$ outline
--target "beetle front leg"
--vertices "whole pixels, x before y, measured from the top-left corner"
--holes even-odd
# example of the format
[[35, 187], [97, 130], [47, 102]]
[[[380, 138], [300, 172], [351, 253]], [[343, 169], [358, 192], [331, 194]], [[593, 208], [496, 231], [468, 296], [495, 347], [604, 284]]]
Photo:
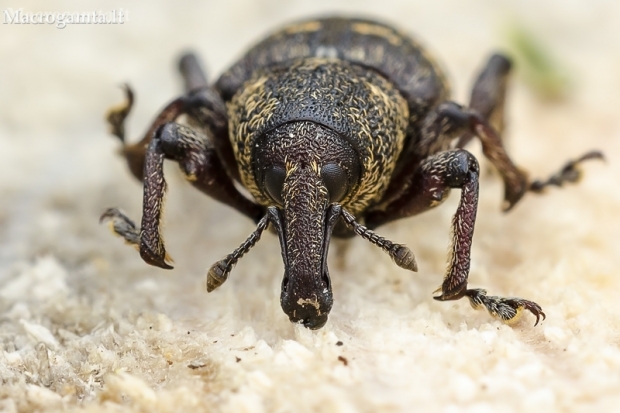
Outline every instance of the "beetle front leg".
[[[228, 204], [256, 221], [260, 219], [264, 212], [262, 208], [246, 198], [237, 190], [225, 171], [216, 152], [208, 139], [191, 128], [175, 123], [168, 123], [157, 131], [149, 145], [145, 157], [143, 211], [139, 242], [140, 255], [149, 264], [166, 269], [172, 268], [168, 263], [169, 259], [166, 253], [160, 227], [162, 221], [161, 217], [166, 185], [163, 172], [163, 162], [165, 158], [175, 160], [179, 165], [187, 180], [204, 193], [221, 202]], [[136, 230], [132, 229], [131, 220], [117, 211], [107, 210], [101, 218], [112, 218], [114, 231], [129, 243], [134, 243]]]
[[161, 216], [166, 184], [163, 173], [164, 154], [160, 137], [161, 133], [159, 131], [150, 143], [145, 156], [143, 204], [142, 227], [138, 229], [132, 220], [115, 208], [108, 209], [101, 216], [100, 221], [111, 220], [113, 232], [125, 239], [128, 244], [132, 245], [138, 249], [143, 260], [149, 264], [165, 269], [174, 268], [168, 263], [173, 262], [166, 252], [161, 232]]
[[438, 301], [456, 300], [466, 296], [473, 308], [485, 307], [491, 315], [509, 323], [516, 321], [524, 309], [530, 311], [536, 318], [536, 326], [541, 318], [546, 316], [539, 305], [531, 301], [518, 298], [508, 298], [486, 295], [486, 291], [482, 289], [467, 289], [470, 266], [470, 256], [477, 210], [479, 183], [479, 167], [475, 157], [464, 150], [454, 152], [445, 152], [438, 157], [438, 171], [444, 178], [445, 185], [451, 188], [461, 188], [461, 198], [452, 222], [452, 244], [447, 272], [440, 289], [441, 295], [433, 297]]
[[399, 198], [380, 211], [374, 211], [368, 214], [367, 219], [369, 226], [373, 227], [389, 220], [417, 214], [436, 206], [446, 199], [451, 189], [461, 189], [461, 200], [452, 221], [452, 244], [447, 272], [440, 290], [442, 294], [434, 298], [441, 301], [454, 300], [467, 297], [474, 308], [484, 306], [490, 314], [508, 322], [514, 321], [523, 309], [531, 311], [538, 319], [545, 316], [540, 307], [535, 303], [524, 299], [487, 296], [486, 291], [478, 289], [467, 289], [470, 266], [470, 255], [477, 210], [479, 182], [479, 166], [475, 157], [465, 150], [452, 150], [438, 153], [423, 161], [409, 183], [408, 188]]

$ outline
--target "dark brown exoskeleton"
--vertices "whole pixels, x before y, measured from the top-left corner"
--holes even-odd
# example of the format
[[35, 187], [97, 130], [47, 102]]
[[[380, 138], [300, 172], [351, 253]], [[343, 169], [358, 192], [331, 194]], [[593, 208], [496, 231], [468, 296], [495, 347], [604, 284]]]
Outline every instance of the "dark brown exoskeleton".
[[[255, 46], [210, 87], [194, 55], [188, 54], [179, 61], [187, 92], [164, 108], [140, 142], [122, 147], [133, 175], [144, 182], [143, 215], [141, 229], [116, 209], [106, 210], [101, 219], [110, 218], [115, 232], [137, 247], [143, 259], [151, 265], [170, 269], [160, 230], [164, 186], [163, 159], [175, 160], [191, 184], [217, 200], [231, 206], [257, 222], [257, 229], [240, 247], [210, 268], [207, 283], [208, 292], [222, 285], [234, 265], [258, 241], [263, 231], [271, 224], [279, 236], [285, 271], [280, 302], [289, 319], [316, 330], [325, 324], [332, 305], [332, 294], [326, 261], [331, 236], [359, 235], [386, 251], [399, 266], [416, 272], [415, 257], [408, 248], [380, 237], [371, 230], [390, 221], [418, 214], [443, 203], [452, 188], [461, 189], [461, 198], [453, 222], [453, 237], [448, 269], [436, 300], [456, 300], [466, 296], [474, 308], [483, 306], [495, 317], [512, 322], [524, 308], [536, 316], [536, 323], [545, 315], [538, 304], [524, 299], [489, 296], [484, 289], [467, 289], [470, 254], [478, 201], [479, 164], [472, 154], [462, 148], [474, 137], [480, 139], [484, 154], [499, 172], [505, 184], [505, 210], [511, 209], [528, 191], [539, 192], [549, 185], [559, 185], [579, 179], [578, 163], [587, 159], [603, 157], [599, 152], [593, 151], [573, 161], [547, 181], [533, 181], [509, 159], [501, 140], [506, 83], [511, 62], [502, 55], [493, 55], [476, 81], [468, 108], [450, 101], [448, 86], [440, 69], [414, 40], [389, 26], [371, 20], [332, 18], [301, 22], [284, 28]], [[127, 87], [128, 103], [110, 112], [108, 119], [114, 134], [124, 142], [124, 121], [132, 106], [133, 94]], [[236, 189], [235, 181], [246, 187], [254, 199], [248, 199]], [[186, 114], [188, 126], [174, 121]]]

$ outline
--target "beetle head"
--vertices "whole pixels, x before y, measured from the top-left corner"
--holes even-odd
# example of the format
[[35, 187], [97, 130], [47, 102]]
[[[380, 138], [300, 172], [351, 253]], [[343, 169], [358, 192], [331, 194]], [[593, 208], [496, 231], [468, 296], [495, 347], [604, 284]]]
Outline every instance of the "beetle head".
[[281, 299], [282, 308], [292, 321], [302, 323], [308, 328], [317, 329], [325, 324], [332, 305], [332, 292], [326, 260], [332, 231], [339, 217], [339, 209], [333, 205], [344, 199], [357, 185], [360, 174], [359, 160], [356, 153], [346, 140], [331, 130], [312, 122], [300, 121], [285, 124], [266, 134], [257, 148], [255, 171], [260, 188], [273, 202], [277, 212], [271, 218], [280, 240], [285, 270], [282, 286]]

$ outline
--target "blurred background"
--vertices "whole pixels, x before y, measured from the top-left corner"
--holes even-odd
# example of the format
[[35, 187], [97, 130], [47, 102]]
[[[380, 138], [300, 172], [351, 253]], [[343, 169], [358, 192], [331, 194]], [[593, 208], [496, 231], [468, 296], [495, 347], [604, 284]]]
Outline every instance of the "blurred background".
[[[620, 208], [620, 2], [605, 0], [338, 1], [333, 0], [134, 1], [0, 1], [0, 37], [0, 335], [6, 354], [20, 354], [22, 364], [0, 357], [0, 372], [12, 385], [0, 391], [8, 406], [24, 411], [46, 397], [27, 396], [25, 383], [34, 383], [35, 343], [47, 341], [27, 327], [31, 322], [43, 325], [57, 337], [61, 328], [82, 336], [111, 323], [124, 343], [134, 328], [140, 331], [139, 314], [166, 314], [180, 330], [207, 332], [195, 343], [182, 342], [196, 354], [203, 350], [225, 359], [229, 349], [248, 346], [232, 336], [250, 325], [253, 346], [258, 339], [295, 360], [301, 355], [286, 349], [287, 339], [299, 342], [322, 362], [320, 343], [345, 336], [351, 339], [359, 362], [350, 373], [328, 370], [312, 375], [316, 396], [302, 390], [298, 400], [323, 400], [326, 404], [301, 407], [291, 397], [303, 380], [290, 375], [306, 368], [297, 364], [289, 372], [258, 364], [252, 367], [285, 388], [279, 392], [252, 382], [236, 400], [234, 394], [245, 381], [217, 386], [230, 411], [305, 411], [406, 411], [412, 403], [445, 411], [466, 405], [474, 411], [519, 411], [542, 406], [552, 410], [607, 408], [620, 401], [619, 309], [617, 304]], [[206, 267], [233, 249], [254, 229], [249, 221], [188, 187], [172, 165], [166, 166], [169, 185], [166, 226], [167, 246], [178, 266], [171, 274], [148, 266], [97, 222], [104, 208], [118, 206], [135, 218], [140, 218], [142, 190], [116, 152], [120, 143], [108, 134], [104, 119], [106, 109], [123, 101], [120, 85], [130, 83], [137, 97], [128, 125], [128, 140], [139, 139], [157, 112], [182, 90], [175, 63], [181, 52], [192, 49], [200, 55], [212, 81], [256, 41], [290, 20], [333, 14], [364, 16], [390, 22], [413, 35], [430, 50], [448, 74], [455, 100], [466, 104], [474, 77], [493, 51], [509, 52], [516, 64], [508, 99], [508, 147], [516, 162], [537, 177], [551, 173], [566, 160], [596, 147], [606, 153], [608, 164], [589, 164], [581, 186], [528, 199], [507, 217], [499, 213], [502, 189], [491, 172], [483, 184], [472, 271], [476, 285], [487, 285], [504, 294], [523, 295], [541, 302], [553, 319], [535, 333], [512, 329], [494, 323], [486, 314], [473, 313], [467, 304], [434, 304], [430, 295], [443, 276], [449, 225], [458, 197], [421, 219], [388, 225], [382, 233], [413, 248], [424, 271], [414, 277], [393, 270], [390, 261], [360, 240], [334, 246], [331, 261], [336, 297], [332, 327], [313, 336], [290, 325], [278, 306], [281, 258], [275, 238], [269, 235], [239, 264], [223, 292], [206, 296], [203, 283]], [[451, 361], [466, 353], [454, 338], [457, 331], [472, 333], [460, 343], [492, 353], [497, 343], [485, 341], [484, 329], [507, 348], [516, 342], [513, 357], [504, 353], [485, 367], [487, 394], [467, 369], [454, 373]], [[20, 9], [22, 14], [77, 12], [124, 13], [124, 24], [15, 24], [8, 21]], [[72, 393], [50, 386], [52, 405], [96, 400], [103, 384], [58, 361], [57, 373], [75, 388]], [[425, 346], [412, 355], [412, 342], [389, 335], [389, 328], [417, 337], [430, 331], [436, 337], [426, 346], [450, 348], [423, 361]], [[175, 389], [184, 373], [149, 379], [147, 368], [134, 365], [128, 369], [155, 389]], [[514, 370], [526, 360], [539, 368], [514, 389]], [[103, 374], [128, 365], [111, 356], [115, 362], [94, 361]], [[65, 337], [56, 348], [68, 361], [76, 351]], [[561, 353], [571, 346], [584, 357], [563, 359]], [[238, 373], [234, 360], [220, 368], [230, 377]], [[396, 376], [402, 372], [421, 391], [414, 392]], [[168, 331], [171, 348], [187, 338]], [[568, 395], [570, 386], [581, 386], [578, 394]], [[589, 360], [596, 368], [578, 371]], [[558, 361], [569, 367], [565, 371], [552, 366]], [[271, 353], [262, 360], [269, 365], [276, 357]], [[120, 319], [132, 326], [123, 334]], [[179, 367], [192, 361], [179, 355]], [[136, 351], [136, 361], [150, 353]], [[170, 411], [174, 411], [174, 397], [169, 395]], [[452, 372], [447, 377], [433, 366]], [[206, 348], [219, 340], [223, 347]], [[381, 340], [392, 336], [393, 346]], [[608, 358], [598, 358], [604, 347]]]

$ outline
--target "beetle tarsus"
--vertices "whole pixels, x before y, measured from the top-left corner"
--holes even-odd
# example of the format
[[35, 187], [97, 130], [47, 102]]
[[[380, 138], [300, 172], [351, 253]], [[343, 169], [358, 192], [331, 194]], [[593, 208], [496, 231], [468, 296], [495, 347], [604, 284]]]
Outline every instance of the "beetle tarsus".
[[603, 153], [597, 150], [588, 152], [577, 159], [568, 162], [557, 172], [544, 181], [536, 180], [530, 183], [529, 191], [536, 193], [542, 193], [547, 186], [556, 186], [561, 187], [566, 183], [573, 183], [578, 182], [583, 172], [578, 168], [582, 162], [595, 159], [601, 160], [605, 160]]
[[486, 290], [482, 289], [468, 289], [463, 293], [470, 301], [471, 306], [475, 309], [483, 307], [493, 316], [509, 324], [513, 324], [519, 320], [524, 310], [531, 312], [536, 318], [535, 327], [542, 320], [546, 320], [546, 315], [537, 303], [527, 300], [519, 298], [509, 298], [494, 296], [488, 296]]
[[100, 216], [100, 223], [109, 222], [110, 224], [110, 228], [114, 234], [123, 238], [126, 242], [128, 244], [138, 248], [140, 240], [140, 231], [132, 220], [117, 208], [109, 208]]
[[112, 232], [116, 235], [124, 239], [126, 243], [137, 249], [144, 261], [151, 265], [159, 267], [163, 269], [170, 269], [174, 268], [168, 263], [173, 263], [172, 259], [164, 250], [160, 253], [156, 253], [146, 245], [143, 244], [141, 236], [142, 232], [133, 221], [117, 208], [109, 208], [100, 216], [100, 223], [109, 222]]
[[110, 129], [110, 133], [119, 138], [121, 142], [125, 143], [125, 121], [133, 106], [134, 100], [134, 93], [128, 84], [123, 84], [122, 88], [125, 94], [126, 101], [121, 104], [111, 108], [106, 115], [106, 120], [108, 123]]

